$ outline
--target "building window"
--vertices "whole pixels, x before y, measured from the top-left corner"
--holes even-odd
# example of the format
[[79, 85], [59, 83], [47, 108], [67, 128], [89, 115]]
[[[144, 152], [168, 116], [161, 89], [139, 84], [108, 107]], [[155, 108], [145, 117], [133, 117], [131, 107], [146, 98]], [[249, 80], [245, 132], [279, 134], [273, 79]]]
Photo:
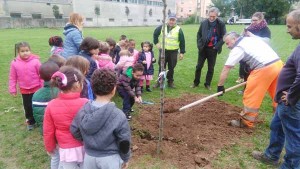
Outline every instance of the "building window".
[[86, 21], [91, 22], [93, 21], [93, 18], [86, 18]]
[[191, 8], [189, 11], [190, 12], [192, 12]]
[[13, 18], [21, 18], [21, 13], [10, 13], [10, 16]]
[[181, 8], [181, 12], [183, 12], [183, 8]]
[[35, 19], [41, 19], [42, 17], [42, 15], [40, 14], [32, 14], [32, 18]]
[[134, 20], [132, 19], [128, 19], [128, 22], [132, 22]]
[[109, 18], [109, 22], [114, 22], [114, 18]]
[[147, 19], [145, 19], [142, 21], [147, 22]]
[[160, 22], [160, 19], [157, 19], [157, 22]]

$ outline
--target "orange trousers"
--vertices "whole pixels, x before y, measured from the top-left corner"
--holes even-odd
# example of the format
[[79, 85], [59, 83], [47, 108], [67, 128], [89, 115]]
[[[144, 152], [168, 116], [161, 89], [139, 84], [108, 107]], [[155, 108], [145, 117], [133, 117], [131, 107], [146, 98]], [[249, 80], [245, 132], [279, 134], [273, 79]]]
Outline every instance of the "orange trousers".
[[279, 60], [265, 67], [255, 70], [251, 71], [250, 75], [249, 75], [243, 97], [244, 110], [241, 114], [241, 122], [244, 124], [248, 127], [254, 127], [254, 122], [255, 122], [258, 115], [259, 109], [263, 100], [264, 97], [267, 91], [271, 97], [273, 102], [273, 108], [276, 108], [277, 104], [274, 101], [278, 77], [281, 70], [283, 66], [283, 61]]

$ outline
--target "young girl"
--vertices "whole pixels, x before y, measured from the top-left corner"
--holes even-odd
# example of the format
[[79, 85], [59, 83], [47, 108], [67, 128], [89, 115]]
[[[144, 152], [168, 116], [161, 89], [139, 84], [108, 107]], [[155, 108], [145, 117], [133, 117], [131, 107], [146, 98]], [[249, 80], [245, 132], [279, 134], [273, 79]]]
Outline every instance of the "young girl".
[[133, 51], [132, 54], [134, 58], [134, 64], [136, 64], [139, 56], [139, 51], [135, 49], [136, 44], [134, 39], [129, 39], [129, 51]]
[[101, 69], [95, 71], [92, 77], [92, 86], [96, 97], [95, 101], [89, 102], [80, 110], [73, 121], [70, 129], [74, 137], [79, 140], [83, 140], [86, 153], [84, 161], [84, 168], [89, 169], [101, 168], [110, 169], [121, 169], [127, 168], [130, 157], [130, 153], [131, 134], [130, 127], [124, 114], [112, 101], [116, 91], [117, 78], [113, 70], [106, 69]]
[[82, 89], [82, 85], [84, 77], [79, 70], [73, 67], [69, 66], [63, 66], [57, 72], [52, 75], [51, 83], [54, 87], [58, 87], [61, 91], [56, 99], [50, 101], [45, 111], [44, 121], [43, 125], [44, 141], [45, 148], [48, 154], [51, 155], [55, 152], [57, 144], [60, 157], [60, 165], [64, 168], [72, 168], [77, 169], [81, 166], [83, 161], [84, 151], [82, 142], [78, 141], [74, 139], [70, 131], [70, 126], [73, 119], [76, 115], [79, 110], [88, 100], [84, 98], [80, 98], [80, 93]]
[[50, 52], [52, 56], [53, 55], [61, 55], [61, 54], [63, 51], [63, 41], [61, 37], [59, 36], [53, 36], [49, 38], [49, 45], [52, 47]]
[[116, 51], [115, 53], [116, 47], [116, 41], [115, 40], [111, 38], [107, 38], [106, 41], [109, 45], [109, 50], [110, 50], [109, 54], [114, 62], [115, 59], [115, 55]]
[[133, 66], [134, 60], [134, 58], [133, 58], [131, 53], [127, 50], [122, 50], [119, 52], [120, 58], [120, 59], [118, 63], [116, 64], [115, 69], [117, 70], [118, 74], [120, 74], [124, 71], [126, 71], [128, 67]]
[[153, 63], [157, 62], [156, 61], [156, 59], [154, 57], [153, 50], [152, 52], [153, 45], [148, 41], [146, 41], [141, 43], [142, 51], [139, 55], [138, 63], [142, 63], [144, 67], [144, 71], [143, 76], [142, 76], [140, 81], [141, 91], [143, 91], [143, 84], [145, 79], [146, 81], [146, 91], [151, 92], [150, 85], [150, 80], [153, 80], [153, 76], [154, 70]]
[[16, 96], [17, 92], [16, 85], [18, 84], [20, 91], [22, 95], [23, 103], [27, 125], [27, 130], [33, 130], [35, 122], [33, 115], [32, 104], [32, 96], [37, 90], [43, 86], [43, 82], [39, 76], [39, 69], [41, 64], [38, 56], [31, 53], [30, 45], [26, 42], [21, 42], [16, 45], [16, 49], [19, 55], [11, 62], [9, 78], [9, 91], [11, 95]]
[[99, 67], [100, 69], [107, 68], [113, 70], [114, 70], [115, 65], [114, 64], [112, 61], [112, 59], [110, 55], [109, 56], [110, 47], [109, 49], [109, 44], [106, 42], [99, 42], [100, 47], [99, 50], [99, 52], [100, 50], [98, 59]]
[[[81, 56], [73, 56], [69, 58], [66, 63], [67, 66], [72, 66], [76, 68], [81, 71], [81, 72], [85, 77], [89, 69], [90, 64], [88, 60]], [[86, 79], [88, 78], [84, 78], [83, 87], [81, 92], [80, 95], [81, 98], [86, 98], [90, 100], [94, 100], [94, 97], [89, 80]]]
[[97, 68], [97, 65], [93, 57], [94, 55], [98, 55], [99, 51], [99, 41], [91, 37], [87, 37], [86, 39], [85, 37], [80, 46], [80, 48], [81, 50], [79, 54], [80, 55], [87, 59], [90, 63], [89, 70], [86, 75], [86, 77], [90, 82], [90, 79], [93, 73]]

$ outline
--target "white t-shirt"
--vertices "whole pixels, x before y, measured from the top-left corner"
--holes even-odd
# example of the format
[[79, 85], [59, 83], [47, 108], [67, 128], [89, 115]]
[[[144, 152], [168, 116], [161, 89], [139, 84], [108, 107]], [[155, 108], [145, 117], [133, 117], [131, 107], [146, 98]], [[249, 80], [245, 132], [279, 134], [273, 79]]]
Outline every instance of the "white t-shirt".
[[254, 37], [245, 37], [230, 51], [229, 56], [225, 64], [227, 66], [233, 66], [238, 63], [242, 60], [242, 61], [246, 62], [247, 65], [249, 65], [251, 70], [253, 70], [264, 67], [266, 65], [274, 61], [279, 59], [279, 57], [271, 47], [261, 39]]

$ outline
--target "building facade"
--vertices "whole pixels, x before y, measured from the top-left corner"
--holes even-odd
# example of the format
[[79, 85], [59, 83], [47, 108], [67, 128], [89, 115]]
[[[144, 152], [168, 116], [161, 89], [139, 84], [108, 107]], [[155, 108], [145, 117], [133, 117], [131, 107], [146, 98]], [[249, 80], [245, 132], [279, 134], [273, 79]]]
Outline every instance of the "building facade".
[[212, 0], [177, 0], [176, 5], [176, 13], [178, 18], [187, 18], [191, 16], [196, 14], [198, 17], [203, 18], [207, 18], [208, 12], [209, 7], [213, 5], [211, 1]]
[[[0, 3], [0, 17], [21, 18], [28, 18], [37, 19], [52, 18], [61, 19], [68, 18], [71, 12], [76, 12], [82, 14], [86, 18], [85, 22], [85, 26], [93, 27], [94, 26], [137, 26], [158, 25], [162, 23], [163, 13], [162, 15], [163, 5], [162, 0], [2, 0]], [[167, 11], [175, 13], [175, 8], [176, 4], [174, 0], [167, 0]]]

